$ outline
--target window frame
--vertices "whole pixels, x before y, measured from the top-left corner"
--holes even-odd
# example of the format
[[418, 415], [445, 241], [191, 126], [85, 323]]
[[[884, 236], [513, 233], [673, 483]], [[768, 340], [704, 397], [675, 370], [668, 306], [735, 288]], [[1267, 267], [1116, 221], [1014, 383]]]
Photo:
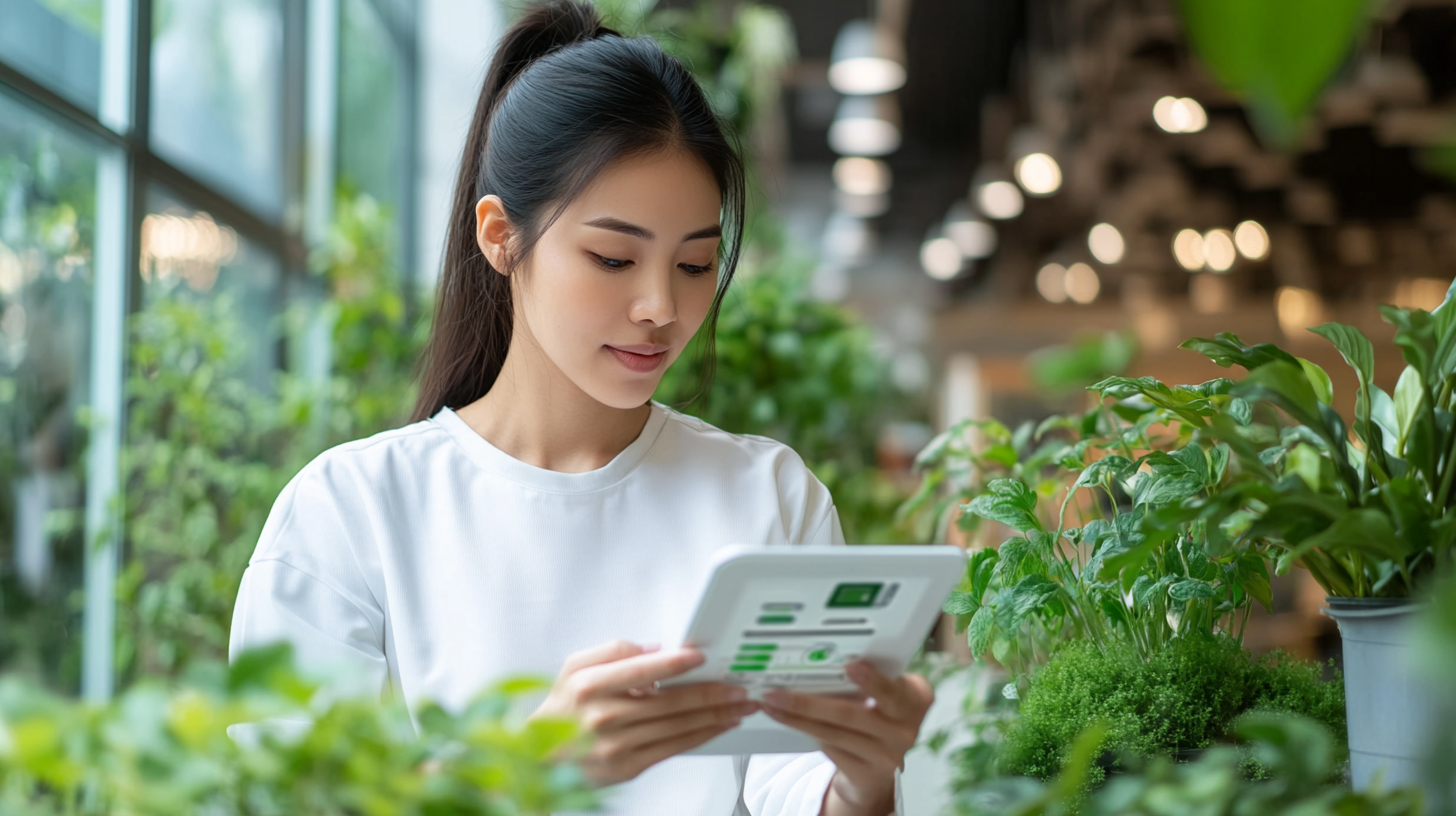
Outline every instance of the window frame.
[[[278, 259], [281, 267], [280, 301], [306, 289], [308, 249], [321, 243], [332, 219], [336, 176], [340, 0], [282, 1], [283, 27], [281, 110], [284, 206], [277, 218], [261, 212], [162, 157], [154, 150], [150, 137], [153, 0], [103, 0], [101, 101], [94, 114], [0, 55], [0, 90], [54, 122], [99, 142], [98, 176], [92, 328], [90, 405], [93, 421], [87, 446], [85, 534], [86, 538], [81, 685], [82, 697], [100, 702], [112, 696], [115, 682], [115, 585], [124, 537], [112, 498], [120, 489], [120, 459], [126, 423], [125, 385], [127, 358], [126, 325], [142, 304], [138, 242], [149, 188], [157, 185], [233, 228], [248, 242]], [[412, 180], [415, 162], [418, 89], [417, 11], [413, 4], [366, 0], [395, 41], [403, 65], [402, 92], [406, 114], [399, 123], [405, 179]], [[397, 209], [400, 259], [414, 259], [416, 219], [415, 184], [406, 182]], [[280, 340], [275, 351], [278, 368], [286, 365], [286, 350]], [[404, 276], [402, 286], [413, 287], [412, 276]]]

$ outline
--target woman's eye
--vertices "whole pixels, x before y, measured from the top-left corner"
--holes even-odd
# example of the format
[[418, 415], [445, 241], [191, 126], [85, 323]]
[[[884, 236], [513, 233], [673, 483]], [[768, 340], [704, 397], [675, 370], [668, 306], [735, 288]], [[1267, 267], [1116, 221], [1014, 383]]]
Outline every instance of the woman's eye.
[[713, 271], [712, 265], [700, 266], [685, 264], [679, 266], [681, 266], [689, 275], [698, 276], [706, 274]]
[[618, 270], [625, 269], [631, 261], [608, 258], [599, 255], [595, 255], [598, 263], [607, 269]]

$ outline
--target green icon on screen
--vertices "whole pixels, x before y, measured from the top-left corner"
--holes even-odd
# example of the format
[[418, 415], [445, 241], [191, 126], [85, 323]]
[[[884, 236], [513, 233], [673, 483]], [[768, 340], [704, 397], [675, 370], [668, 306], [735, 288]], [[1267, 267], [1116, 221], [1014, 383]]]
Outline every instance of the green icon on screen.
[[827, 605], [831, 608], [844, 608], [871, 607], [884, 584], [878, 583], [843, 583], [836, 586], [832, 593]]

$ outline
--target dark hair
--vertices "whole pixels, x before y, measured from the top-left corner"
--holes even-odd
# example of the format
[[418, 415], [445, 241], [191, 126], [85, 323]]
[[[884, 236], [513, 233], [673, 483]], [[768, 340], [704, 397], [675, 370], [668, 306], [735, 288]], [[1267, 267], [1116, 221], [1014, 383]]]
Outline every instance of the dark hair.
[[733, 275], [742, 241], [745, 189], [742, 159], [688, 68], [649, 38], [625, 37], [603, 26], [594, 7], [569, 0], [550, 0], [533, 7], [500, 41], [482, 86], [468, 134], [455, 191], [431, 335], [422, 360], [420, 392], [411, 421], [428, 418], [444, 407], [459, 408], [485, 395], [499, 375], [512, 336], [513, 310], [510, 279], [494, 270], [477, 245], [475, 204], [487, 194], [499, 195], [514, 229], [511, 265], [519, 265], [567, 205], [610, 163], [631, 156], [679, 149], [703, 161], [721, 191], [724, 224], [718, 288], [698, 345], [705, 386], [712, 376], [712, 340], [724, 292]]

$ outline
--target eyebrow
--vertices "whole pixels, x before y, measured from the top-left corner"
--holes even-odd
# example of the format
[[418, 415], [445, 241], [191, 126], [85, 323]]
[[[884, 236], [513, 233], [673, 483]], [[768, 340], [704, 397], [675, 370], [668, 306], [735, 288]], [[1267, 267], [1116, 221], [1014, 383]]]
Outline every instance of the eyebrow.
[[[585, 225], [613, 231], [651, 241], [656, 238], [655, 234], [646, 228], [626, 222], [610, 216], [604, 216], [583, 223]], [[688, 241], [722, 236], [721, 225], [716, 224], [691, 232], [684, 236], [683, 240]]]

